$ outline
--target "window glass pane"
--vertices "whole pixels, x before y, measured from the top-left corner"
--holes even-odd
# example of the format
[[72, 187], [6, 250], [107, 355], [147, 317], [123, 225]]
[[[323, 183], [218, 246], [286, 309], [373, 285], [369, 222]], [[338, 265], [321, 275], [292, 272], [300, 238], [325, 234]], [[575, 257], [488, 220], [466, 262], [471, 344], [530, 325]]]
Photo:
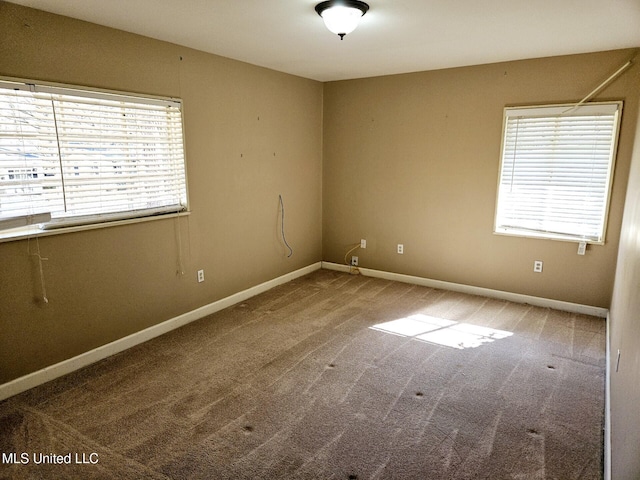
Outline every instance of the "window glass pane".
[[62, 190], [59, 182], [60, 174], [55, 128], [50, 100], [27, 92], [0, 89], [0, 217], [12, 217], [64, 209]]
[[59, 222], [65, 219], [97, 215], [101, 216], [122, 213], [131, 217], [185, 209], [187, 204], [186, 179], [180, 102], [172, 100], [153, 99], [54, 87], [28, 85], [0, 81], [0, 218], [48, 212]]
[[585, 240], [596, 242], [603, 242], [621, 103], [587, 105], [573, 110], [571, 106], [524, 109], [506, 109], [495, 232], [502, 233]]

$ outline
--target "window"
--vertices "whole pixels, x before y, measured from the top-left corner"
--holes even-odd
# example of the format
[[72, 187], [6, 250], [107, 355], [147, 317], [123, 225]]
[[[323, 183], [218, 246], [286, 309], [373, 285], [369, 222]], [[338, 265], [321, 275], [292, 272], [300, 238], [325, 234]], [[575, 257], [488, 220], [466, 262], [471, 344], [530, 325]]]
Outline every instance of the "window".
[[502, 153], [495, 224], [495, 233], [595, 243], [604, 243], [606, 223], [622, 103], [590, 103], [579, 106], [569, 105], [505, 109]]
[[186, 176], [183, 144], [181, 102], [176, 100], [158, 99], [4, 81], [0, 81], [0, 219], [50, 212], [52, 219], [44, 228], [50, 228], [183, 211], [187, 206]]

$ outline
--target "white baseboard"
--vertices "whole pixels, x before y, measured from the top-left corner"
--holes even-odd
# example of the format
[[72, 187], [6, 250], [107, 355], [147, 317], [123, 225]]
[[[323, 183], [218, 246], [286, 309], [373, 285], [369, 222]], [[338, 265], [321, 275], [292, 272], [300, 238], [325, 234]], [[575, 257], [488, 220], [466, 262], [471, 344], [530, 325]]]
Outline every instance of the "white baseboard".
[[604, 480], [611, 480], [611, 427], [611, 356], [610, 333], [610, 316], [607, 314], [606, 323], [606, 357], [605, 380], [605, 409], [604, 432]]
[[168, 320], [66, 360], [0, 385], [0, 401], [64, 375], [147, 341], [199, 319], [257, 295], [277, 286], [298, 278], [321, 268], [321, 262], [318, 262], [263, 283]]
[[[74, 357], [0, 385], [0, 401], [39, 385], [72, 372], [192, 322], [264, 292], [270, 289], [322, 268], [339, 271], [349, 272], [350, 266], [326, 262], [318, 262], [250, 288], [122, 338]], [[512, 293], [406, 275], [358, 267], [362, 275], [448, 290], [517, 302], [606, 318], [608, 314], [607, 309]]]
[[[536, 306], [552, 308], [554, 309], [606, 318], [609, 310], [604, 308], [561, 301], [485, 288], [430, 279], [426, 278], [357, 267], [362, 275], [435, 288], [500, 299], [520, 303], [524, 303]], [[322, 261], [322, 268], [327, 269], [346, 272], [350, 271], [351, 266]]]

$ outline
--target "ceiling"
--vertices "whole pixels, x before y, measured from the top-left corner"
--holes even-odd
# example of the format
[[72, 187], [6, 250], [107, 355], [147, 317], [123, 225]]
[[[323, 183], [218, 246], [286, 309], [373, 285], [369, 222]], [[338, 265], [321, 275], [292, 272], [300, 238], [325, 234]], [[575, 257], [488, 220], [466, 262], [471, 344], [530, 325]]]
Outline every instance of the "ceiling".
[[340, 80], [559, 55], [599, 51], [640, 46], [640, 0], [367, 0], [370, 6], [359, 27], [342, 41], [328, 31], [314, 9], [319, 0], [12, 0], [11, 2], [143, 35], [319, 81]]

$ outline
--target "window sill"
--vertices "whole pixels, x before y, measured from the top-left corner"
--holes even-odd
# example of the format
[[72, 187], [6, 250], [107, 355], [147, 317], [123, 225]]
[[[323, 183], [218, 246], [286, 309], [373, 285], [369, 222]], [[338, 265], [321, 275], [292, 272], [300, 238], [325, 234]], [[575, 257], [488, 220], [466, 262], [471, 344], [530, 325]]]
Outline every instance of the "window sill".
[[509, 230], [494, 230], [494, 235], [526, 238], [548, 240], [569, 242], [572, 243], [579, 243], [584, 242], [590, 245], [605, 245], [604, 239], [601, 241], [597, 241], [590, 239], [567, 235], [537, 232], [522, 230], [515, 230], [511, 229]]
[[42, 229], [37, 225], [33, 225], [0, 231], [0, 243], [15, 241], [32, 238], [63, 234], [111, 227], [145, 222], [185, 216], [190, 216], [190, 210], [178, 213], [168, 213], [157, 215], [131, 218], [119, 220], [105, 221], [100, 223], [96, 223], [57, 228], [48, 230]]

